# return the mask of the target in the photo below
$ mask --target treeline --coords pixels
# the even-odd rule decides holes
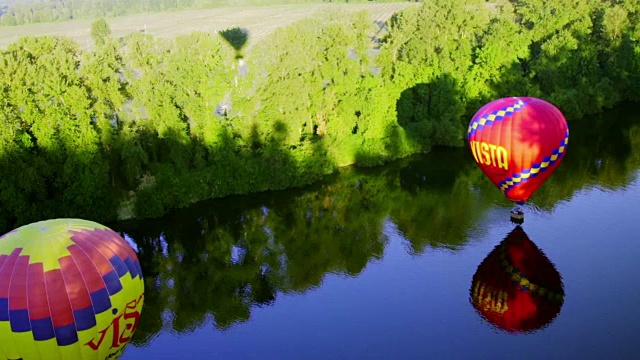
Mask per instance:
[[[206,202],[158,219],[117,222],[108,226],[135,242],[146,281],[144,311],[133,341],[138,346],[146,344],[161,331],[188,332],[213,325],[219,329],[227,329],[250,318],[254,308],[272,305],[283,294],[303,293],[320,286],[328,274],[358,276],[369,264],[383,257],[390,233],[401,238],[405,249],[411,254],[420,255],[435,248],[455,251],[465,248],[470,236],[476,237],[509,217],[497,219],[490,214],[497,204],[511,205],[471,160],[471,154],[464,148],[437,149],[425,155],[405,158],[383,167],[367,168],[350,167],[341,169],[339,176],[329,177],[304,189],[281,192],[273,192]],[[532,196],[532,204],[552,214],[557,205],[594,186],[619,191],[635,181],[640,167],[640,116],[634,112],[635,104],[626,104],[572,127],[571,153],[548,181]]]
[[[374,165],[440,146],[461,146],[468,119],[482,103],[498,97],[516,95],[539,96],[556,104],[571,121],[626,100],[640,99],[640,50],[638,20],[640,4],[585,0],[521,1],[433,0],[397,14],[389,21],[384,39],[370,40],[375,27],[366,13],[347,14],[333,11],[281,29],[246,51],[247,32],[236,28],[214,35],[196,32],[169,40],[136,33],[121,39],[102,38],[94,51],[86,52],[68,38],[24,37],[0,53],[0,174],[0,216],[4,229],[48,217],[80,217],[102,222],[126,217],[154,217],[200,200],[306,185],[346,164]]]
[[[329,2],[363,2],[368,0],[256,0],[138,0],[134,1],[124,0],[15,0],[8,2],[0,1],[0,26],[13,26],[17,25],[91,18],[108,17],[113,17],[143,13],[155,13],[160,12],[193,9],[201,9],[228,6],[235,6],[289,4],[299,4]],[[390,3],[395,0],[383,0]]]
[[[200,0],[142,0],[138,1],[116,0],[32,0],[28,1],[15,1],[8,3],[0,17],[0,25],[9,26],[47,22],[64,21],[75,19],[102,17],[112,17],[132,14],[187,9],[194,7]]]

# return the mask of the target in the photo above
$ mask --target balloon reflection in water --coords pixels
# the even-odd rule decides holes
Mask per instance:
[[[471,303],[484,319],[498,328],[510,333],[523,333],[532,332],[548,325],[559,313],[564,300],[564,292],[561,276],[554,266],[545,255],[529,238],[520,226],[516,226],[498,246],[494,248],[479,266],[473,277],[471,289]]]
[[[0,237],[0,358],[13,359],[61,359],[65,360],[86,359],[115,359],[121,354],[137,327],[143,303],[144,286],[141,269],[136,253],[125,240],[112,230],[93,222],[76,219],[55,219],[25,225]]]

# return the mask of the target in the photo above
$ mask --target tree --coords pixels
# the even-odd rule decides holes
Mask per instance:
[[[466,101],[466,94],[460,91],[461,85],[473,78],[471,71],[474,59],[474,51],[479,45],[480,35],[490,22],[490,12],[482,2],[475,0],[455,1],[435,0],[423,3],[421,7],[411,7],[394,16],[389,23],[389,33],[383,43],[379,60],[383,75],[391,92],[397,92],[397,112],[398,124],[408,139],[411,152],[425,152],[438,145],[449,146],[462,144],[463,128],[460,121],[465,109]]]
[[[91,32],[91,36],[95,42],[96,46],[103,46],[106,42],[106,38],[111,34],[111,30],[109,26],[104,18],[100,18],[92,23]]]
[[[323,17],[305,19],[275,32],[265,41],[258,44],[253,53],[262,56],[249,58],[249,68],[262,70],[256,73],[255,103],[261,116],[255,118],[256,128],[262,139],[267,140],[278,137],[285,146],[297,149],[320,142],[332,150],[327,155],[331,161],[341,165],[353,163],[366,129],[360,118],[371,106],[363,101],[370,90],[366,87],[373,75],[369,69],[371,65],[369,51],[371,46],[370,37],[371,23],[366,13],[343,14],[336,12],[326,12]]]
[[[68,38],[42,37],[23,37],[0,55],[0,60],[4,65],[0,71],[0,100],[3,104],[3,130],[0,134],[0,173],[6,174],[0,181],[0,201],[3,205],[1,217],[7,217],[22,225],[43,217],[64,217],[81,216],[98,222],[115,216],[114,201],[109,185],[108,166],[100,150],[100,139],[92,120],[92,108],[91,97],[78,70],[82,67],[78,45]]]

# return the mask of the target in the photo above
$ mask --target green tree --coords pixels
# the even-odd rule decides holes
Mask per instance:
[[[5,104],[3,114],[4,127],[1,154],[4,177],[0,181],[0,198],[6,218],[21,224],[46,217],[81,216],[99,221],[111,218],[115,211],[115,203],[108,179],[108,163],[104,160],[98,135],[93,122],[90,97],[79,71],[81,67],[80,56],[77,44],[68,39],[49,37],[25,37],[13,44],[1,55],[4,66],[0,70],[0,81]]]
[[[306,19],[277,31],[267,40],[258,44],[252,54],[261,54],[248,59],[249,69],[261,69],[254,72],[255,82],[252,113],[259,114],[251,119],[259,138],[265,141],[278,136],[283,146],[300,151],[307,156],[328,157],[329,161],[342,165],[354,163],[368,129],[370,103],[366,103],[366,97],[375,85],[374,75],[370,70],[373,64],[370,55],[371,43],[369,38],[372,26],[367,13],[345,14],[329,11],[320,17]],[[314,153],[315,144],[321,144],[323,148],[330,149],[327,154]],[[244,129],[248,134],[252,128],[248,127]]]
[[[411,152],[425,152],[438,145],[461,145],[463,130],[460,117],[465,113],[466,95],[462,90],[472,76],[471,71],[474,59],[474,51],[479,45],[480,34],[490,21],[489,11],[484,2],[473,0],[459,1],[435,0],[423,3],[420,7],[408,8],[392,17],[389,23],[389,32],[385,39],[381,49],[380,61],[383,76],[389,89],[396,94],[398,122],[409,139]]]
[[[466,113],[471,114],[488,101],[501,97],[512,96],[516,94],[528,94],[528,90],[531,85],[525,75],[525,71],[522,65],[525,60],[529,58],[531,41],[529,32],[515,21],[515,10],[511,3],[504,1],[498,1],[496,10],[490,14],[491,19],[487,26],[478,33],[479,42],[473,51],[473,64],[470,70],[470,74],[464,80],[464,90],[467,100]]]
[[[111,30],[108,24],[104,18],[100,18],[92,23],[91,28],[91,35],[97,47],[104,45],[106,42],[106,40],[111,33]]]
[[[135,151],[127,151],[122,148],[135,147],[136,139],[131,139],[127,131],[130,130],[131,116],[124,105],[131,100],[128,88],[129,84],[124,75],[124,61],[115,39],[107,39],[106,43],[92,52],[83,54],[82,65],[80,75],[87,90],[90,102],[91,116],[100,140],[102,154],[109,160],[111,183],[113,187],[130,186],[136,183],[141,174],[141,168],[130,164],[142,161]]]
[[[9,13],[4,13],[0,19],[0,24],[3,25],[10,26],[14,26],[18,24],[18,23],[15,16],[13,14]]]

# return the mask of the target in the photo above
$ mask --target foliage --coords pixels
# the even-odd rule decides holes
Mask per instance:
[[[113,189],[109,181],[109,165],[101,149],[98,131],[95,125],[95,113],[90,92],[79,71],[80,55],[76,44],[68,40],[45,37],[40,38],[26,37],[13,44],[1,55],[3,65],[0,69],[0,95],[3,105],[0,141],[1,171],[3,176],[0,182],[0,199],[4,221],[22,223],[55,216],[81,216],[91,212],[92,218],[105,220],[114,217]]]
[[[469,116],[487,100],[504,96],[538,96],[554,102],[572,122],[626,100],[640,100],[640,4],[636,1],[541,0],[527,1],[433,0],[397,13],[376,36],[368,13],[325,12],[273,32],[270,37],[247,49],[247,31],[237,27],[214,34],[195,32],[167,40],[136,32],[120,40],[108,38],[109,29],[104,18],[93,23],[97,48],[84,52],[70,39],[50,37],[23,37],[0,53],[0,164],[3,176],[0,180],[0,216],[7,228],[45,217],[76,216],[99,221],[121,217],[154,217],[201,200],[307,185],[348,164],[371,166],[441,146],[461,146]]]
[[[100,18],[92,23],[91,30],[91,36],[97,46],[101,46],[105,44],[107,37],[111,34],[111,30],[109,26],[104,18]]]
[[[264,139],[277,139],[289,148],[303,147],[308,144],[326,149],[326,153],[316,154],[312,156],[325,156],[333,162],[342,165],[353,163],[356,151],[368,132],[372,116],[362,95],[372,91],[371,86],[375,84],[374,76],[369,69],[371,65],[369,34],[372,26],[365,12],[348,15],[336,12],[328,12],[324,18],[310,18],[274,33],[270,40],[258,44],[254,53],[263,55],[249,60],[249,68],[260,70],[253,73],[252,107],[249,111],[257,116],[251,117],[257,136]],[[252,144],[258,151],[262,144]]]

